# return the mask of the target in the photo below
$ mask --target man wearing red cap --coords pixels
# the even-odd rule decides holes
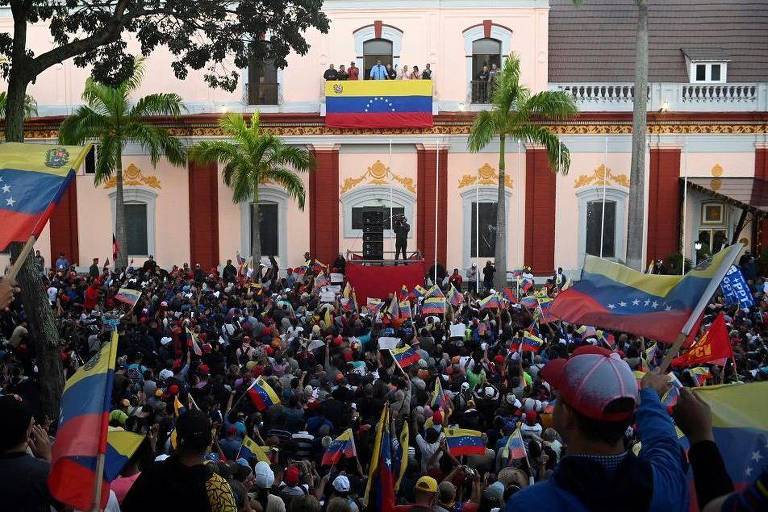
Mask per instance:
[[[553,414],[554,426],[567,441],[568,455],[562,459],[551,478],[517,493],[507,502],[506,511],[529,510],[611,511],[616,510],[649,511],[688,511],[688,489],[684,459],[672,421],[659,399],[670,386],[666,376],[649,373],[643,378],[639,394],[635,377],[627,364],[615,353],[598,347],[586,346],[575,350],[571,358],[551,360],[542,370],[542,376],[557,392],[557,401]],[[624,442],[625,432],[632,423],[637,422],[643,449],[638,457],[627,451]]]

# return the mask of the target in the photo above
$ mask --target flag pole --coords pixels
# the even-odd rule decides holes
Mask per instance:
[[[684,195],[683,200],[682,223],[681,259],[681,275],[685,275],[685,256],[687,251],[686,244],[686,227],[687,205],[688,175],[687,154],[687,137],[684,142]]]
[[[103,436],[104,442],[104,446],[99,446],[99,452],[97,455],[95,481],[94,489],[93,512],[100,512],[101,498],[106,451],[107,437],[105,432]],[[114,370],[117,352],[118,337],[117,326],[113,330],[111,341],[108,368]],[[110,385],[106,391],[110,397],[112,391],[111,386]],[[105,422],[101,428],[108,429],[107,425]],[[34,236],[29,239],[33,240]],[[110,377],[109,382],[112,382]]]
[[[478,174],[477,178],[476,191],[475,216],[476,241],[475,247],[476,253],[475,260],[476,270],[475,274],[476,288],[476,295],[479,295],[479,272],[480,268],[479,263],[479,239],[480,235],[479,228],[479,198],[480,176],[480,169],[478,168]]]
[[[32,251],[36,239],[34,235],[31,235],[23,247],[6,277],[12,284],[14,283],[17,275],[31,251]]]
[[[604,238],[605,230],[605,217],[606,195],[606,190],[608,178],[608,168],[607,164],[608,148],[608,137],[607,134],[605,138],[604,161],[604,169],[602,197],[601,220],[600,253],[600,257],[603,257]]]
[[[436,142],[436,158],[435,181],[435,222],[434,245],[434,284],[437,285],[437,264],[438,260],[437,256],[438,250],[438,221],[439,199],[439,160],[440,148],[439,139]]]

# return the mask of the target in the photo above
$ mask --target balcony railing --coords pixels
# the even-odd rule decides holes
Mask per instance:
[[[279,105],[279,83],[247,83],[247,100],[249,105]]]
[[[695,84],[683,83],[650,83],[648,89],[648,102],[647,107],[649,111],[763,111],[768,109],[768,83]],[[550,84],[550,90],[557,90],[569,92],[582,111],[629,111],[633,109],[634,87],[632,83],[558,83]]]
[[[470,82],[471,98],[471,103],[476,104],[489,104],[491,101],[491,97],[495,88],[496,83],[495,81],[481,80],[474,80]]]

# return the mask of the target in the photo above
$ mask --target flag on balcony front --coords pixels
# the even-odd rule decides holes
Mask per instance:
[[[432,84],[430,80],[362,81],[328,81],[325,86],[326,108],[326,125],[330,127],[345,128],[414,128],[429,127],[433,126],[432,111]]]

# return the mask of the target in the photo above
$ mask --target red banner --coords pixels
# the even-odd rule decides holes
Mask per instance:
[[[362,305],[366,303],[368,297],[384,299],[391,293],[399,292],[402,285],[406,285],[409,289],[424,283],[425,270],[423,262],[405,264],[393,266],[367,266],[353,263],[348,261],[346,267],[346,276],[355,291],[358,304]]]

